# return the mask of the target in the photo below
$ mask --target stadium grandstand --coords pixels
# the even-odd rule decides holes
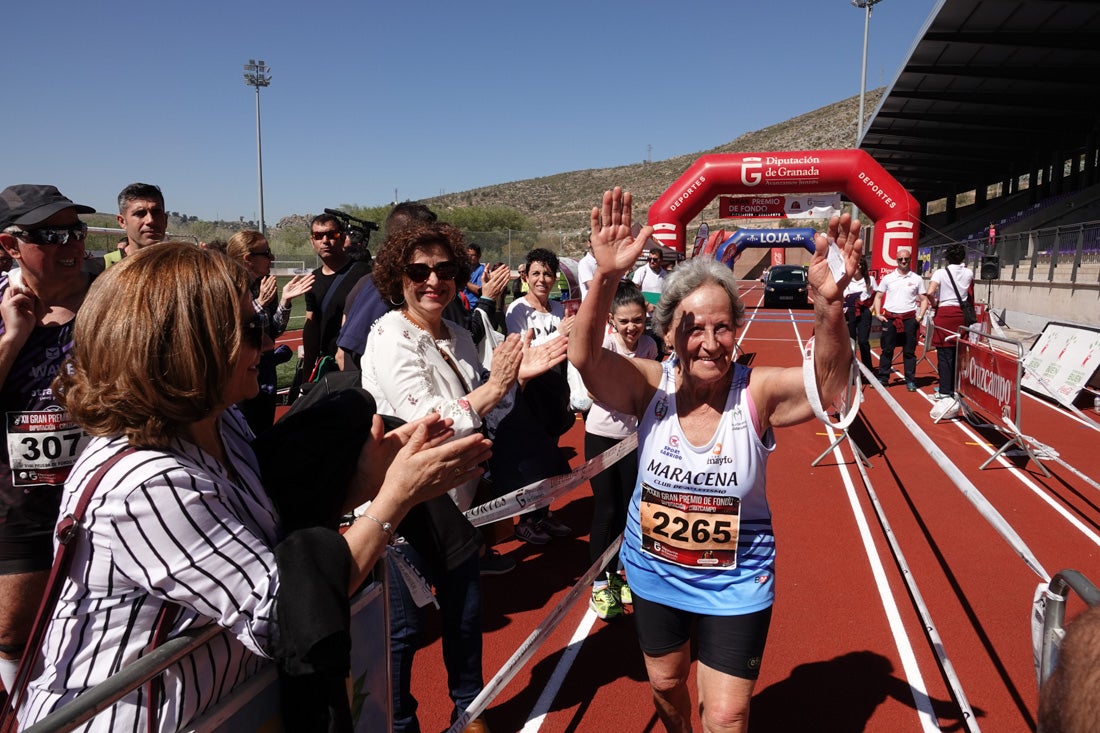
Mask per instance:
[[[976,272],[986,258],[991,305],[1016,316],[1022,327],[1041,328],[1043,318],[1100,325],[1100,174],[1097,167],[1100,142],[1100,3],[1077,0],[940,0],[917,35],[907,60],[877,106],[859,144],[923,204],[922,255],[935,267],[940,246],[959,240],[967,244]]]

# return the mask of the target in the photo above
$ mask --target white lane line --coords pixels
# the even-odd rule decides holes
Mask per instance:
[[[536,733],[541,727],[584,642],[588,637],[595,620],[599,617],[589,608],[583,616],[546,685],[531,711],[525,724],[520,733]]]
[[[1100,536],[1086,525],[1059,503],[1044,489],[1032,481],[1028,475],[1002,456],[996,459],[999,464],[1008,469],[1017,480],[1072,525],[1081,533],[1095,544],[1100,545]],[[993,455],[996,451],[962,419],[949,421],[954,423],[956,428],[974,442],[989,455]]]
[[[914,698],[915,709],[924,731],[937,733],[941,730],[911,645],[888,581],[879,553],[876,547],[865,515],[860,505],[846,461],[838,445],[833,452],[861,538],[866,556],[871,567],[877,589],[905,675]],[[830,429],[830,440],[835,438],[835,433]]]

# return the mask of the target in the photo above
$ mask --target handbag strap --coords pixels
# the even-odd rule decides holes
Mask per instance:
[[[954,291],[956,295],[960,308],[963,306],[964,300],[951,274],[948,266],[945,266],[944,269],[948,277]]]
[[[181,609],[179,605],[173,602],[165,602],[162,606],[155,621],[153,636],[146,648],[146,653],[149,653],[164,643]],[[146,684],[146,690],[148,710],[147,721],[147,733],[155,733],[157,729],[156,720],[156,713],[163,690],[163,680],[161,675],[157,675],[149,680]]]
[[[3,712],[3,720],[0,729],[4,733],[15,732],[16,713],[23,701],[35,661],[40,653],[48,625],[73,559],[73,539],[94,494],[105,474],[122,459],[135,452],[136,448],[129,446],[110,458],[95,471],[82,492],[73,511],[61,519],[56,528],[58,545],[47,586],[19,665],[13,688],[9,691],[8,704]]]

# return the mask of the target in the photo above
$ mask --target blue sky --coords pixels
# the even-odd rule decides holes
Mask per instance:
[[[212,220],[257,217],[255,92],[242,81],[242,65],[253,57],[272,68],[272,85],[261,92],[266,222],[346,204],[369,206],[419,198],[568,171],[659,160],[712,147],[859,92],[864,13],[844,0],[751,0],[599,3],[590,0],[433,2],[265,2],[148,0],[144,2],[10,2],[5,12],[5,119],[0,124],[2,186],[25,182],[56,184],[70,198],[111,213],[118,190],[132,181],[156,182],[165,192],[167,208]],[[937,0],[883,0],[872,13],[867,88],[890,84]]]

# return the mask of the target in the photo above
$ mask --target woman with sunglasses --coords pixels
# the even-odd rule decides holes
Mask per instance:
[[[565,359],[565,340],[540,348],[529,348],[529,339],[511,334],[493,353],[491,373],[480,363],[472,335],[460,325],[443,317],[444,311],[456,296],[456,283],[464,283],[470,269],[462,232],[447,223],[418,223],[389,235],[377,254],[372,275],[379,292],[395,309],[375,321],[361,361],[363,386],[374,396],[380,412],[408,420],[435,413],[452,420],[455,435],[476,434],[486,429],[491,436],[510,410],[512,388]],[[445,664],[455,717],[469,705],[483,688],[480,568],[476,551],[448,561],[444,568],[439,558],[425,555],[425,548],[402,542],[397,550],[430,579],[434,579],[440,608]],[[395,733],[419,730],[415,700],[410,689],[412,659],[425,623],[424,612],[414,601],[391,564],[390,618],[391,626],[391,668]],[[449,492],[461,510],[470,508],[478,483],[475,478]],[[487,730],[479,718],[467,730]]]
[[[443,317],[444,310],[456,298],[456,282],[464,282],[470,268],[461,231],[449,224],[435,223],[414,226],[389,237],[378,253],[372,274],[379,292],[395,309],[375,322],[362,362],[363,386],[377,399],[379,412],[410,420],[436,411],[453,420],[456,435],[469,434],[487,428],[491,434],[510,406],[505,399],[513,387],[564,360],[565,344],[559,341],[544,349],[530,349],[519,335],[511,335],[494,351],[491,374],[479,362],[472,336],[464,327]],[[462,510],[468,509],[478,482],[474,481],[453,491],[451,495]]]
[[[295,275],[284,287],[281,299],[276,298],[278,294],[277,279],[272,270],[274,255],[264,235],[256,230],[242,230],[233,235],[226,244],[225,254],[243,264],[249,276],[249,287],[257,313],[262,314],[267,324],[267,334],[272,341],[284,332],[289,321],[293,299],[309,291],[314,281],[314,274],[308,273]],[[259,367],[260,392],[256,397],[242,402],[239,406],[254,433],[258,435],[273,424],[275,415],[277,380],[276,368],[277,362],[273,351],[269,349],[262,352]]]
[[[256,366],[267,339],[249,292],[245,268],[223,254],[169,241],[137,252],[106,272],[90,291],[77,319],[71,365],[60,374],[55,389],[76,423],[92,436],[69,478],[61,512],[70,513],[88,486],[95,487],[74,545],[74,561],[64,580],[20,716],[22,725],[31,724],[146,654],[161,621],[175,634],[216,624],[227,630],[168,668],[154,700],[141,687],[91,720],[81,731],[145,731],[147,717],[156,717],[152,729],[176,731],[209,709],[221,696],[257,671],[265,658],[286,655],[305,628],[289,620],[288,604],[317,604],[357,590],[392,538],[393,530],[412,506],[482,472],[476,465],[488,456],[488,442],[479,436],[455,440],[445,421],[434,417],[384,434],[380,416],[369,414],[341,456],[344,473],[334,472],[332,486],[347,510],[371,500],[367,514],[341,534],[321,527],[283,534],[284,527],[301,519],[288,513],[283,518],[261,483],[261,471],[246,424],[232,405],[257,394]],[[294,572],[306,557],[316,560],[307,572]],[[299,663],[321,648],[297,649]],[[329,460],[340,449],[327,445]]]

